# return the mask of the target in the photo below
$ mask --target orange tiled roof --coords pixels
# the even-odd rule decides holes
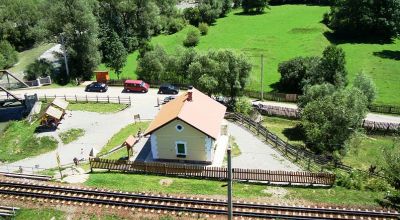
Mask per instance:
[[[176,119],[179,119],[189,124],[204,133],[215,139],[219,138],[220,132],[220,127],[226,111],[226,107],[193,87],[192,92],[192,101],[188,101],[188,92],[165,104],[145,132],[145,136],[151,133],[172,121]]]

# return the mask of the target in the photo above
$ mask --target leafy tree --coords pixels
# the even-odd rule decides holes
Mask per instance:
[[[223,3],[221,11],[221,17],[224,16],[225,16],[231,11],[233,2],[232,0],[223,0]]]
[[[184,17],[189,23],[190,24],[194,26],[198,26],[200,22],[202,19],[200,17],[200,12],[198,7],[193,7],[195,8],[188,8],[184,9],[183,13]]]
[[[370,104],[374,101],[376,94],[376,88],[374,83],[372,79],[366,75],[362,73],[359,73],[354,80],[353,85],[361,91],[367,98],[368,103]]]
[[[384,165],[383,169],[386,177],[390,184],[395,188],[395,192],[390,192],[386,197],[386,198],[393,206],[399,210],[400,210],[400,147],[399,142],[396,137],[393,142],[393,146],[390,148],[385,150],[384,153],[385,156]]]
[[[18,62],[18,54],[15,50],[14,47],[7,41],[5,40],[0,42],[0,69],[6,69],[13,66],[14,64]]]
[[[108,37],[102,41],[103,61],[106,65],[106,66],[111,68],[116,71],[115,72],[119,79],[119,76],[122,71],[122,69],[125,65],[126,60],[128,55],[126,50],[123,44],[120,40],[116,32],[112,31]]]
[[[208,27],[207,23],[200,23],[198,27],[199,31],[200,31],[201,35],[207,35],[208,33],[209,25]]]
[[[234,107],[234,111],[249,116],[252,111],[252,105],[249,99],[243,96],[242,96],[237,99],[237,100]]]
[[[305,87],[304,95],[302,96],[300,96],[298,103],[299,108],[303,108],[309,103],[315,100],[318,100],[323,98],[324,97],[332,95],[336,90],[336,89],[333,85],[328,83],[323,83],[325,84],[320,84],[312,86],[309,86]]]
[[[361,37],[374,36],[385,39],[393,37],[400,33],[400,0],[337,0],[331,8],[331,11],[329,15],[329,27],[334,30],[336,34],[349,37]]]
[[[219,18],[222,13],[222,1],[220,0],[202,0],[197,7],[198,7],[200,17],[200,21],[203,22],[210,24],[214,23],[215,22],[217,18]]]
[[[210,96],[215,93],[218,89],[218,83],[217,79],[213,76],[208,74],[205,74],[199,77],[198,81],[197,85],[199,89]]]
[[[243,0],[233,0],[233,8],[237,8],[241,7],[242,1]]]
[[[242,0],[242,5],[241,3],[244,13],[261,13],[265,10],[266,6],[268,9],[268,0]]]
[[[48,15],[47,20],[47,28],[57,40],[63,35],[67,52],[70,72],[72,78],[81,78],[85,80],[91,79],[94,70],[100,62],[100,54],[98,48],[99,44],[98,35],[98,24],[96,18],[93,14],[97,1],[91,0],[53,0],[48,3],[47,11]]]
[[[318,65],[311,71],[309,71],[303,84],[306,85],[313,85],[322,83],[326,82],[336,86],[337,87],[342,87],[347,85],[347,71],[345,66],[346,64],[344,51],[339,47],[332,45],[327,46],[323,52],[323,55]]]
[[[319,63],[320,58],[316,57],[297,57],[287,61],[283,62],[279,64],[278,70],[281,76],[279,83],[280,89],[282,91],[299,94],[302,93],[304,81],[306,76],[310,75],[309,72],[313,70]]]
[[[361,122],[365,116],[367,109],[367,104],[366,97],[357,88],[350,88],[348,89],[341,89],[335,92],[331,95],[322,96],[312,101],[308,102],[302,111],[301,118],[306,137],[309,147],[316,152],[332,156],[336,158],[345,154],[346,149],[345,143],[355,131],[361,126]]]
[[[186,47],[196,47],[200,40],[200,31],[197,29],[191,29],[187,34],[186,38],[183,42],[183,45]]]
[[[26,76],[25,76],[27,80],[34,80],[38,78],[39,77],[43,77],[52,75],[55,71],[55,69],[53,65],[47,61],[43,59],[39,59],[41,60],[37,60],[33,63],[28,66],[26,72]]]
[[[41,9],[42,2],[37,0],[0,0],[0,40],[6,40],[10,42],[13,46],[19,50],[22,50],[30,48],[36,43],[36,40],[41,33],[42,30],[40,29],[39,24],[41,19],[44,15],[45,11]]]

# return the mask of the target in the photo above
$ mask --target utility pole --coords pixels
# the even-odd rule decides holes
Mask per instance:
[[[64,39],[64,38],[63,34],[60,34],[61,42],[62,49],[64,58],[65,65],[67,77],[69,78],[69,70],[67,57],[65,44]]]
[[[227,151],[228,169],[228,203],[227,201],[228,207],[228,220],[232,220],[233,214],[232,194],[232,169],[231,152],[231,147],[229,144]]]
[[[263,79],[264,67],[264,63],[263,54],[261,54],[261,102],[263,99]]]

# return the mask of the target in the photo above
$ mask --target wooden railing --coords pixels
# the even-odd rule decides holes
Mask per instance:
[[[227,179],[227,168],[201,166],[197,165],[186,165],[166,163],[149,162],[136,162],[104,159],[98,158],[92,158],[89,160],[91,169],[103,169],[128,172],[133,173],[141,173],[174,176],[201,178],[224,180]],[[237,180],[252,181],[261,181],[277,183],[288,183],[328,185],[333,185],[335,178],[335,174],[325,173],[297,172],[287,171],[273,171],[257,169],[247,169],[233,168],[233,179]]]

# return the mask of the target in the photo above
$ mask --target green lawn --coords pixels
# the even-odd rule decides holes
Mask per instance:
[[[102,149],[100,153],[100,154],[104,154],[116,147],[121,145],[130,135],[136,135],[140,128],[141,129],[143,133],[147,128],[149,124],[149,122],[145,121],[147,122],[139,122],[130,124],[123,128],[117,133],[113,135],[113,136]],[[127,153],[125,148],[123,148],[116,152],[115,152],[108,157],[106,158],[113,159],[118,159],[123,156],[127,156]]]
[[[63,144],[67,144],[72,142],[78,139],[84,135],[85,134],[85,130],[81,129],[70,129],[66,131],[59,134],[60,139],[62,140]]]
[[[260,82],[260,55],[264,54],[265,60],[264,71],[264,91],[273,91],[272,85],[279,81],[280,76],[277,69],[279,63],[298,56],[321,55],[322,50],[330,43],[323,33],[330,30],[320,22],[324,13],[329,11],[329,7],[325,7],[298,5],[284,5],[282,6],[273,6],[265,14],[254,16],[235,15],[236,11],[232,12],[226,17],[217,20],[216,24],[210,27],[208,35],[201,38],[200,43],[196,48],[201,51],[226,48],[245,53],[250,58],[253,68],[248,87],[252,90],[259,90]],[[374,44],[348,43],[338,45],[345,50],[347,57],[347,67],[349,71],[349,80],[353,79],[357,73],[362,71],[373,77],[378,89],[378,96],[376,103],[400,105],[400,100],[396,95],[400,88],[400,78],[398,71],[400,67],[400,62],[389,54],[400,50],[400,40],[396,40],[391,44]],[[152,38],[153,45],[161,45],[170,53],[175,53],[176,49],[182,46],[182,42],[189,28],[187,28],[173,35],[163,35]],[[128,78],[136,78],[135,71],[137,64],[137,51],[129,56],[127,63],[121,76]],[[103,64],[98,69],[106,69]],[[117,78],[112,73],[111,78]]]
[[[126,108],[127,105],[125,104],[109,103],[103,104],[105,103],[75,103],[71,102],[68,107],[68,110],[75,111],[84,111],[102,113],[114,113],[122,110]]]
[[[367,170],[372,165],[376,165],[379,167],[384,159],[383,149],[390,149],[395,142],[399,145],[400,141],[399,137],[390,136],[371,135],[359,134],[351,140],[349,150],[343,159],[343,163],[357,169]],[[279,137],[295,146],[301,147],[305,147],[302,136],[296,128],[296,125],[300,124],[300,121],[296,120],[292,120],[275,117],[264,117],[263,124],[268,129]]]
[[[15,219],[18,220],[62,220],[66,219],[66,215],[63,211],[48,208],[44,209],[27,209],[23,208],[17,212]]]
[[[222,186],[226,183],[219,181],[203,180],[195,179],[175,178],[158,176],[114,173],[92,173],[85,184],[94,187],[103,187],[116,190],[139,192],[164,193],[194,195],[225,196],[227,188]],[[315,203],[326,203],[338,205],[370,205],[377,206],[376,199],[381,199],[384,193],[379,193],[364,191],[348,190],[341,187],[334,187],[330,189],[301,188],[289,187],[276,187],[264,185],[260,185],[241,183],[235,183],[233,186],[234,197],[238,199],[243,199],[256,198],[265,201],[269,201],[274,195],[271,193],[276,190],[283,190],[288,192],[283,199],[294,202],[294,200],[303,201],[303,200]]]
[[[11,162],[20,160],[29,157],[34,156],[48,152],[56,149],[58,143],[54,138],[45,136],[39,138],[34,134],[36,127],[40,124],[37,122],[31,125],[25,121],[13,121],[4,132],[0,137],[0,161],[5,162]]]
[[[56,44],[50,43],[48,44],[42,44],[36,47],[19,53],[18,56],[18,63],[13,67],[9,69],[11,72],[16,73],[20,73],[26,70],[27,66],[32,63],[42,54],[49,49],[55,45]]]

